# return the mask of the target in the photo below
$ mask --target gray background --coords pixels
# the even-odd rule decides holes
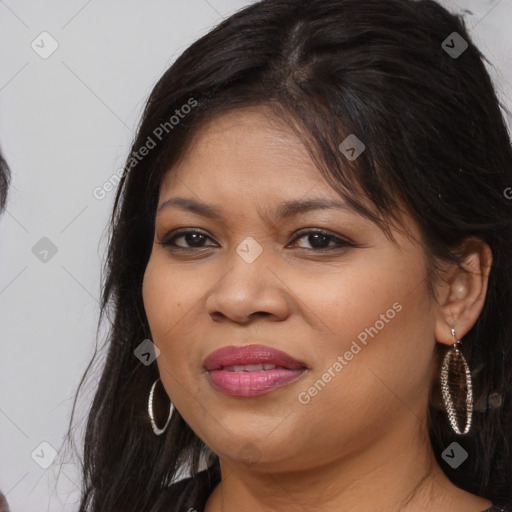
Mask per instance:
[[[0,144],[14,174],[7,211],[0,220],[0,488],[7,496],[12,512],[75,511],[79,480],[75,460],[61,448],[78,382],[94,351],[101,267],[104,257],[106,230],[115,192],[108,193],[100,200],[92,194],[123,166],[145,100],[156,80],[188,45],[236,9],[253,2],[246,0],[101,1],[93,0],[56,1],[0,0]],[[474,40],[497,69],[490,69],[504,103],[512,108],[512,0],[448,0],[442,3],[454,11],[463,11]],[[84,418],[93,392],[92,387],[79,405],[79,418]],[[51,49],[58,42],[57,51],[44,58]],[[78,424],[77,435],[79,439],[83,422]],[[52,447],[59,453],[53,460]]]

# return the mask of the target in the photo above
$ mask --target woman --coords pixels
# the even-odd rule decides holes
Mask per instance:
[[[504,192],[512,183],[512,155],[509,138],[489,76],[461,21],[430,0],[264,0],[239,11],[188,48],[163,76],[149,98],[115,201],[102,307],[113,315],[106,361],[87,423],[81,511],[331,511],[348,510],[473,512],[507,510],[512,500],[511,462],[512,204]],[[190,476],[176,483],[184,466]]]

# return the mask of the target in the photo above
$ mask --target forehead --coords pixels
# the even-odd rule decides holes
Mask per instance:
[[[233,192],[237,189],[248,191],[281,191],[293,189],[297,193],[305,193],[312,187],[319,188],[333,195],[338,196],[325,182],[319,170],[312,160],[305,146],[292,128],[264,107],[240,109],[216,116],[202,125],[193,136],[180,161],[167,171],[162,182],[161,192],[184,188],[192,184],[202,190],[210,192],[228,187]]]
[[[192,137],[181,159],[166,172],[161,183],[158,209],[171,198],[184,197],[209,205],[214,209],[237,213],[241,219],[248,211],[273,212],[278,216],[287,211],[287,203],[319,199],[345,204],[344,208],[335,208],[362,218],[361,214],[348,207],[346,199],[326,181],[297,132],[268,108],[263,106],[238,109],[212,117],[198,128]],[[403,231],[406,236],[417,235],[417,227],[406,208],[398,214],[399,223],[389,218],[391,231]],[[354,183],[350,195],[355,194],[370,210],[374,210],[373,205],[361,190],[358,183]],[[290,206],[289,211],[302,211],[316,209],[300,204]]]

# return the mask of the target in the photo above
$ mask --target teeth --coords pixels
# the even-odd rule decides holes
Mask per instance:
[[[238,371],[259,371],[263,370],[263,365],[261,364],[254,364],[250,365],[247,365],[235,366],[235,368],[238,368]]]
[[[276,365],[272,364],[250,364],[246,365],[235,365],[222,367],[224,371],[239,372],[245,371],[248,372],[255,371],[268,370],[276,368]]]

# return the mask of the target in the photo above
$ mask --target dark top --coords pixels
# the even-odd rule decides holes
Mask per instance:
[[[161,492],[157,501],[149,512],[203,512],[208,498],[215,487],[220,481],[220,472],[217,466],[200,472],[194,477],[186,478],[171,485]],[[512,512],[512,508],[506,507],[499,507],[495,505],[482,512]]]
[[[196,476],[183,479],[169,486],[161,492],[155,505],[151,508],[150,512],[203,512],[207,501],[214,488],[221,481],[220,471],[218,466],[214,466],[205,470],[199,472]]]

